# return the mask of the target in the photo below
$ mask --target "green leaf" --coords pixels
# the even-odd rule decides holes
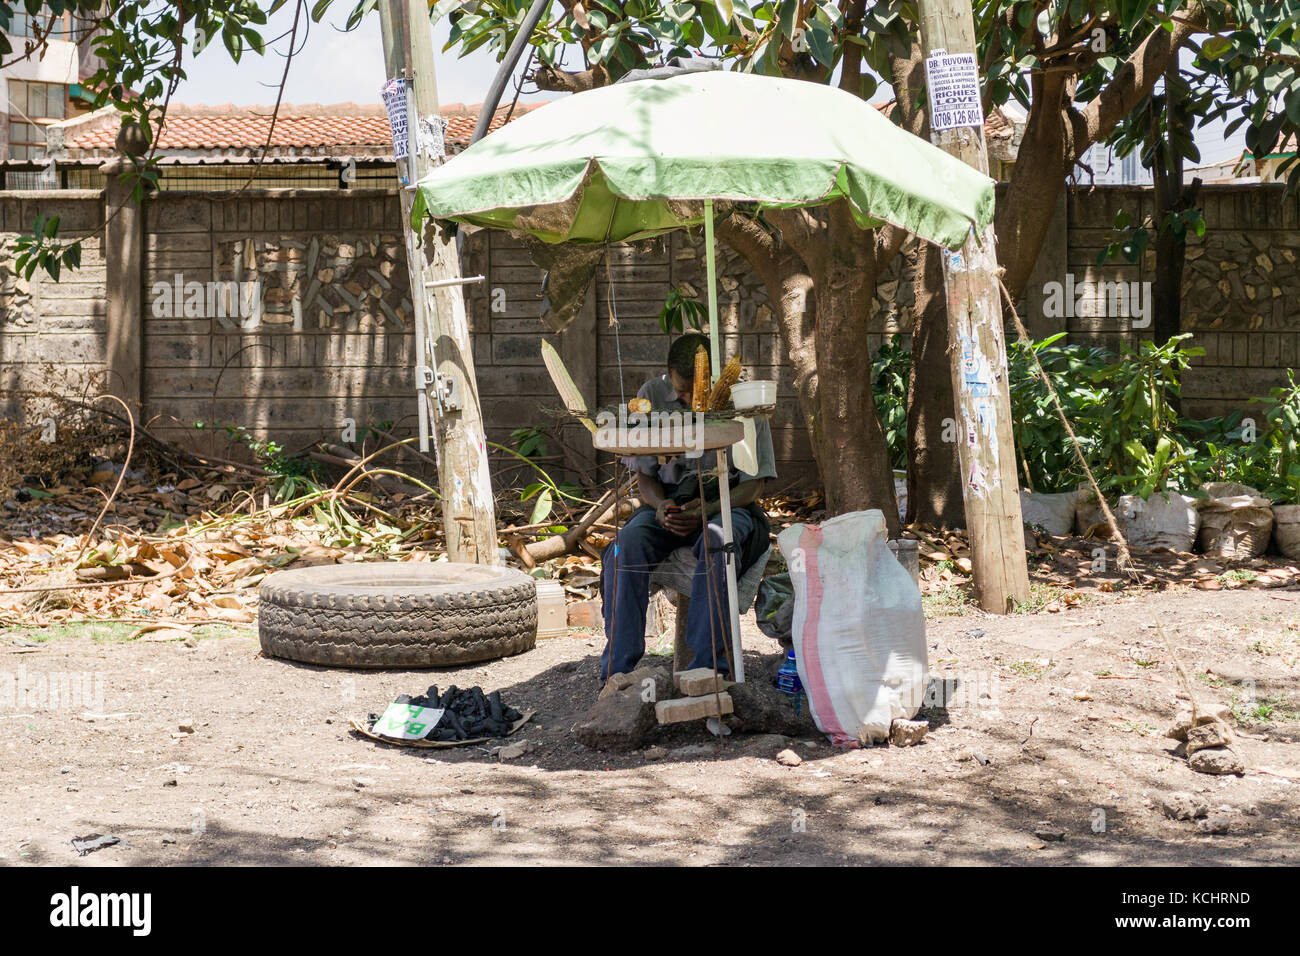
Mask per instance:
[[[793,38],[800,6],[798,0],[783,0],[779,15],[779,25],[780,35],[787,38]]]
[[[552,493],[550,489],[546,488],[540,494],[531,514],[529,524],[538,524],[544,521],[548,517],[551,512],[553,505]]]
[[[1231,41],[1225,37],[1219,36],[1210,36],[1202,46],[1201,50],[1203,55],[1208,59],[1218,59],[1233,49],[1233,45]]]
[[[595,43],[589,51],[588,57],[590,62],[594,65],[604,62],[613,52],[618,42],[618,35],[608,35],[603,37]]]
[[[806,23],[805,33],[813,56],[818,63],[828,67],[833,65],[835,54],[835,50],[830,27],[819,20],[813,20]]]

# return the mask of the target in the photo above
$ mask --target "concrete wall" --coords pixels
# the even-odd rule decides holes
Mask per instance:
[[[345,426],[395,422],[403,435],[415,429],[412,319],[396,195],[392,190],[264,190],[242,193],[163,193],[145,204],[140,275],[113,265],[130,259],[104,245],[105,197],[100,191],[0,194],[0,414],[18,415],[17,388],[49,385],[82,393],[87,374],[99,373],[100,385],[138,379],[145,420],[155,432],[214,453],[239,453],[226,435],[195,429],[195,422],[240,425],[295,450],[319,439],[339,440]],[[1184,326],[1208,352],[1187,377],[1184,406],[1190,415],[1211,415],[1238,408],[1282,381],[1300,353],[1300,271],[1300,208],[1277,187],[1204,187],[1207,236],[1192,243],[1185,277]],[[661,369],[668,342],[657,320],[667,290],[684,285],[704,294],[702,239],[679,231],[637,250],[615,246],[607,273],[602,265],[583,312],[568,331],[552,338],[590,402],[612,406]],[[466,288],[481,396],[490,438],[504,443],[515,427],[554,424],[561,404],[540,361],[540,274],[515,240],[503,233],[476,232],[466,242],[464,272],[486,275],[486,283]],[[1118,208],[1149,215],[1151,194],[1140,188],[1106,187],[1067,194],[1025,299],[1025,320],[1036,336],[1068,328],[1071,340],[1111,346],[1146,335],[1123,316],[1087,315],[1056,319],[1044,313],[1045,284],[1055,281],[1150,281],[1154,262],[1095,264]],[[729,354],[739,349],[751,376],[777,378],[781,393],[773,430],[781,479],[811,476],[810,450],[764,288],[741,258],[719,247],[721,321]],[[12,272],[13,238],[41,212],[61,215],[64,235],[89,235],[81,269],[57,283],[38,275],[29,283]],[[261,279],[264,311],[255,329],[209,314],[208,303],[189,309],[172,294],[178,274],[183,284]],[[873,349],[909,326],[912,275],[901,255],[881,279],[868,333]],[[137,343],[138,369],[122,358],[122,333],[110,362],[107,302],[135,281],[139,292],[138,332],[128,326],[126,344]],[[569,450],[552,449],[576,469],[596,463],[584,432],[566,428],[561,435]]]
[[[1182,331],[1194,333],[1190,344],[1205,348],[1207,355],[1195,360],[1184,381],[1184,413],[1205,418],[1239,409],[1251,414],[1250,397],[1266,395],[1273,386],[1286,383],[1286,371],[1296,366],[1300,348],[1300,197],[1285,195],[1281,185],[1204,186],[1200,197],[1207,228],[1204,237],[1190,239],[1183,279]],[[1095,258],[1109,240],[1116,211],[1127,208],[1135,220],[1153,214],[1152,192],[1138,187],[1108,187],[1091,191],[1078,190],[1070,197],[1068,213],[1068,263],[1076,276],[1143,282],[1154,280],[1155,256],[1151,250],[1135,264],[1109,262],[1098,268]],[[1079,317],[1068,321],[1071,340],[1115,348],[1121,338],[1150,338],[1150,330],[1134,330],[1127,319]]]
[[[373,423],[398,420],[413,412],[411,307],[396,197],[385,190],[345,195],[286,191],[258,196],[163,194],[147,204],[144,288],[144,401],[146,417],[156,418],[158,433],[183,440],[197,421],[239,424],[295,449],[324,436],[338,442],[349,418],[361,430]],[[182,282],[261,282],[262,315],[251,331],[243,326],[257,317],[228,307],[226,322],[206,307],[185,309],[174,293],[178,276]]]
[[[13,418],[21,407],[18,390],[51,388],[81,392],[93,376],[101,378],[105,365],[106,321],[106,268],[102,227],[103,203],[100,191],[66,191],[0,194],[0,415]],[[14,271],[15,240],[41,214],[60,217],[60,233],[68,238],[85,237],[81,268],[54,281],[38,270],[29,281]]]

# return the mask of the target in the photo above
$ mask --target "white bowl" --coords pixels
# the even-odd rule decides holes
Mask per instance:
[[[755,380],[738,383],[732,386],[731,395],[735,408],[741,409],[774,405],[776,400],[777,384],[774,380]]]

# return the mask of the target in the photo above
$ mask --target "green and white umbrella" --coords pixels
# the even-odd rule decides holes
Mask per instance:
[[[605,243],[637,239],[704,224],[713,375],[719,372],[713,203],[725,200],[781,209],[814,206],[845,199],[862,228],[891,224],[950,249],[960,249],[971,231],[980,236],[994,215],[994,181],[889,121],[873,106],[840,89],[810,82],[715,70],[621,83],[574,95],[527,113],[433,170],[419,182],[411,216],[418,227],[424,218],[523,232],[547,242]],[[727,567],[736,678],[743,681],[734,562],[729,554]],[[725,538],[732,541],[727,481],[719,480]]]
[[[994,213],[994,183],[988,177],[890,122],[875,107],[842,90],[817,83],[718,70],[624,83],[576,94],[525,114],[440,166],[419,182],[413,215],[526,232],[549,242],[608,242],[640,238],[704,222],[703,199],[754,202],[773,207],[815,206],[845,197],[863,228],[889,223],[949,248],[959,249],[973,225],[979,234]]]

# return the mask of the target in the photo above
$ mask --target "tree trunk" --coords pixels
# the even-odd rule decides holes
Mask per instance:
[[[818,375],[814,340],[815,324],[811,303],[813,281],[804,263],[788,245],[781,243],[755,220],[734,214],[716,224],[716,236],[746,259],[764,283],[780,336],[783,352],[793,373],[794,385],[808,434],[814,434],[817,410]],[[811,442],[819,473],[823,466],[816,443]]]
[[[908,424],[909,450],[907,523],[919,522],[942,528],[965,527],[965,516],[956,441],[955,407],[948,349],[948,314],[943,293],[941,251],[934,244],[919,242],[914,246],[914,305],[912,331],[911,370],[908,392]]]
[[[1201,182],[1197,177],[1190,185],[1184,186],[1184,157],[1175,147],[1173,134],[1178,128],[1190,135],[1178,65],[1175,59],[1166,72],[1164,106],[1167,135],[1163,144],[1157,144],[1156,159],[1152,166],[1155,201],[1154,224],[1157,236],[1155,247],[1155,270],[1152,301],[1154,342],[1159,347],[1181,332],[1181,291],[1186,249],[1185,234],[1181,239],[1165,224],[1166,217],[1189,210],[1195,203]],[[1180,402],[1175,395],[1176,408]]]
[[[912,239],[909,259],[913,265],[912,363],[908,387],[907,430],[908,437],[907,502],[906,523],[919,522],[942,528],[965,527],[965,517],[955,433],[955,404],[948,351],[948,320],[940,249],[935,245]],[[918,34],[913,36],[910,54],[891,60],[891,77],[895,90],[920,90],[925,86],[924,58]],[[924,140],[930,141],[928,109],[923,97],[903,95],[896,98],[902,126]]]
[[[890,537],[898,535],[899,521],[891,463],[872,392],[871,355],[867,334],[877,275],[877,262],[872,252],[875,236],[858,228],[843,201],[828,208],[827,251],[815,270],[816,306],[816,350],[818,374],[818,418],[813,435],[820,461],[835,463],[823,471],[827,510],[831,515],[874,508],[883,511]]]
[[[1014,300],[1019,298],[1032,273],[1055,211],[1057,198],[1072,167],[1073,159],[1066,142],[1069,129],[1063,130],[1066,82],[1063,74],[1048,74],[1033,83],[1033,105],[1017,155],[1005,202],[999,203],[995,218],[999,263],[1005,270],[1003,281]]]
[[[1156,190],[1155,224],[1156,232],[1154,281],[1152,286],[1153,336],[1156,345],[1162,345],[1181,332],[1181,289],[1185,258],[1185,243],[1176,238],[1170,229],[1162,227],[1165,215],[1178,207],[1180,198],[1173,198],[1182,192],[1181,185],[1175,187],[1170,180],[1176,171],[1179,184],[1182,177],[1182,161],[1173,163],[1175,169],[1169,170],[1155,169]]]
[[[719,224],[717,235],[748,260],[763,279],[778,314],[782,344],[794,367],[796,385],[830,514],[873,508],[883,511],[890,533],[896,535],[899,525],[890,461],[871,389],[871,357],[866,335],[878,270],[898,248],[899,236],[858,228],[845,202],[836,202],[825,213],[825,223],[806,210],[770,210],[766,217],[782,232],[779,240],[753,221],[735,215]]]

